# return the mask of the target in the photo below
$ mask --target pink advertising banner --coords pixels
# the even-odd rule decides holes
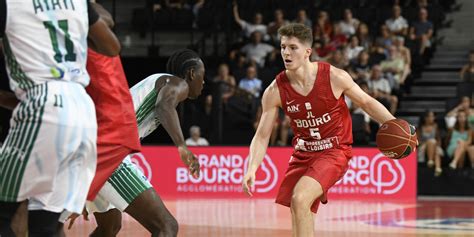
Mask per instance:
[[[180,159],[176,147],[152,146],[145,146],[141,153],[134,154],[132,159],[141,169],[161,196],[165,198],[244,198],[248,197],[242,193],[241,182],[248,163],[248,147],[194,147],[190,148],[199,159],[201,166],[201,176],[197,178],[191,177]],[[415,153],[402,160],[392,160],[385,157],[375,148],[353,148],[353,157],[349,164],[349,168],[344,177],[329,190],[329,197],[340,199],[416,199],[416,160]],[[254,198],[274,198],[285,173],[292,151],[291,147],[279,148],[269,148],[257,173],[254,188]]]

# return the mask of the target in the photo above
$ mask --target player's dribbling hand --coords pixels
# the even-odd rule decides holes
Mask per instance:
[[[252,196],[253,196],[250,190],[250,188],[254,185],[255,177],[255,173],[251,172],[247,172],[244,177],[242,182],[242,186],[243,190],[247,195]]]
[[[190,172],[193,177],[198,178],[200,175],[200,166],[199,161],[190,150],[185,147],[178,147],[178,149],[181,159],[188,168]]]

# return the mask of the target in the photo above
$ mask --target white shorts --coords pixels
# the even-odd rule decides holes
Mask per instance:
[[[128,155],[118,168],[114,172],[101,189],[93,202],[87,202],[87,208],[89,212],[98,212],[102,213],[115,208],[123,212],[128,207],[132,201],[142,193],[152,187],[152,186],[143,173],[132,161]]]
[[[81,213],[84,206],[89,187],[95,173],[97,150],[96,152],[97,125],[94,104],[81,85],[70,82],[52,81],[43,84],[39,84],[28,90],[26,96],[14,110],[10,123],[10,129],[7,137],[0,151],[0,201],[9,202],[19,202],[29,198],[29,210],[44,210],[58,213],[65,209],[72,212]]]

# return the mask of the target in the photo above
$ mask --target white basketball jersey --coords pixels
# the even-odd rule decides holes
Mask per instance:
[[[141,139],[147,136],[157,128],[160,124],[160,120],[157,115],[155,107],[157,98],[157,93],[155,89],[155,85],[157,80],[164,76],[173,76],[170,74],[160,74],[154,74],[149,76],[131,88],[130,90],[132,97],[136,115],[138,127],[139,137]]]
[[[86,70],[87,46],[87,37],[89,26],[88,17],[87,0],[6,0],[7,17],[3,42],[8,75],[10,79],[10,87],[20,99],[25,91],[37,84],[53,80],[77,82],[84,86],[89,85],[89,77]]]

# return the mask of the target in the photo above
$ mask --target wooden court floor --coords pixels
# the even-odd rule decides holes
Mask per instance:
[[[405,236],[456,236],[474,236],[474,199],[422,199],[415,202],[400,202],[386,201],[382,202],[330,200],[329,204],[320,206],[320,210],[315,219],[316,236],[339,237],[369,237],[382,236],[386,237]],[[165,200],[166,205],[177,219],[180,224],[179,236],[186,237],[204,236],[209,237],[267,237],[276,237],[291,236],[291,219],[289,209],[276,204],[270,199],[228,199],[208,200],[184,199],[182,200]],[[124,215],[120,236],[151,236],[144,228],[129,216]],[[88,222],[80,220],[72,229],[66,231],[66,236],[88,236],[95,226],[93,218]]]

